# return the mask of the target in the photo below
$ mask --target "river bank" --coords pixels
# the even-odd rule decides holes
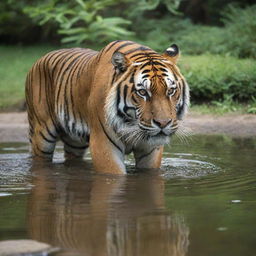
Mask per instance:
[[[236,113],[221,115],[209,115],[201,114],[194,112],[190,112],[187,116],[184,121],[182,126],[184,126],[187,133],[192,134],[223,134],[228,135],[234,137],[249,137],[256,136],[256,115],[244,114],[236,114]],[[0,113],[0,142],[27,142],[28,140],[27,134],[28,128],[27,116],[26,112],[13,112],[11,113]]]

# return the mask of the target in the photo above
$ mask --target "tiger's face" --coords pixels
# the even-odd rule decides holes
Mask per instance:
[[[155,53],[153,54],[146,54],[136,61],[124,59],[119,60],[119,70],[116,70],[118,78],[112,91],[108,97],[107,105],[112,107],[107,107],[107,114],[107,118],[120,136],[126,140],[132,140],[133,144],[139,141],[149,142],[151,144],[157,144],[161,145],[169,142],[169,136],[175,133],[178,128],[178,120],[181,120],[187,109],[189,102],[189,94],[188,87],[185,80],[176,66],[174,60],[166,54],[160,55]],[[126,58],[118,53],[118,58]],[[116,113],[116,117],[113,117],[114,113]],[[179,48],[175,48],[177,52]],[[122,67],[120,64],[122,60]]]

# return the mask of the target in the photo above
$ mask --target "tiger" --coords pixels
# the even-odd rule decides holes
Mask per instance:
[[[31,148],[31,154],[34,159],[43,159],[52,161],[57,140],[63,141],[65,159],[81,159],[89,148],[92,161],[95,170],[102,173],[119,174],[126,174],[127,172],[124,161],[127,154],[133,153],[136,169],[160,168],[164,145],[170,143],[170,137],[177,131],[180,122],[187,112],[190,100],[188,84],[177,66],[180,53],[179,47],[174,43],[161,54],[148,47],[132,41],[118,40],[110,43],[99,51],[86,48],[76,48],[62,49],[49,52],[38,60],[27,74],[25,91],[29,126],[29,137]]]

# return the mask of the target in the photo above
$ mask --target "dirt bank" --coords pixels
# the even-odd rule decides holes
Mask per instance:
[[[228,114],[221,116],[207,115],[203,115],[196,113],[191,112],[186,118],[183,125],[189,133],[196,134],[224,134],[232,136],[247,137],[256,136],[256,115],[250,115]],[[26,114],[25,112],[21,112],[17,113],[0,113],[0,142],[28,142],[27,135],[28,126]]]

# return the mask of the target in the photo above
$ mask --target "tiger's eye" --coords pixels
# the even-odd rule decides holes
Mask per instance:
[[[138,90],[138,93],[142,96],[146,96],[147,95],[147,91],[143,89],[139,89],[141,90]]]
[[[173,94],[174,94],[175,90],[175,88],[169,88],[167,91],[167,95],[169,96]]]

